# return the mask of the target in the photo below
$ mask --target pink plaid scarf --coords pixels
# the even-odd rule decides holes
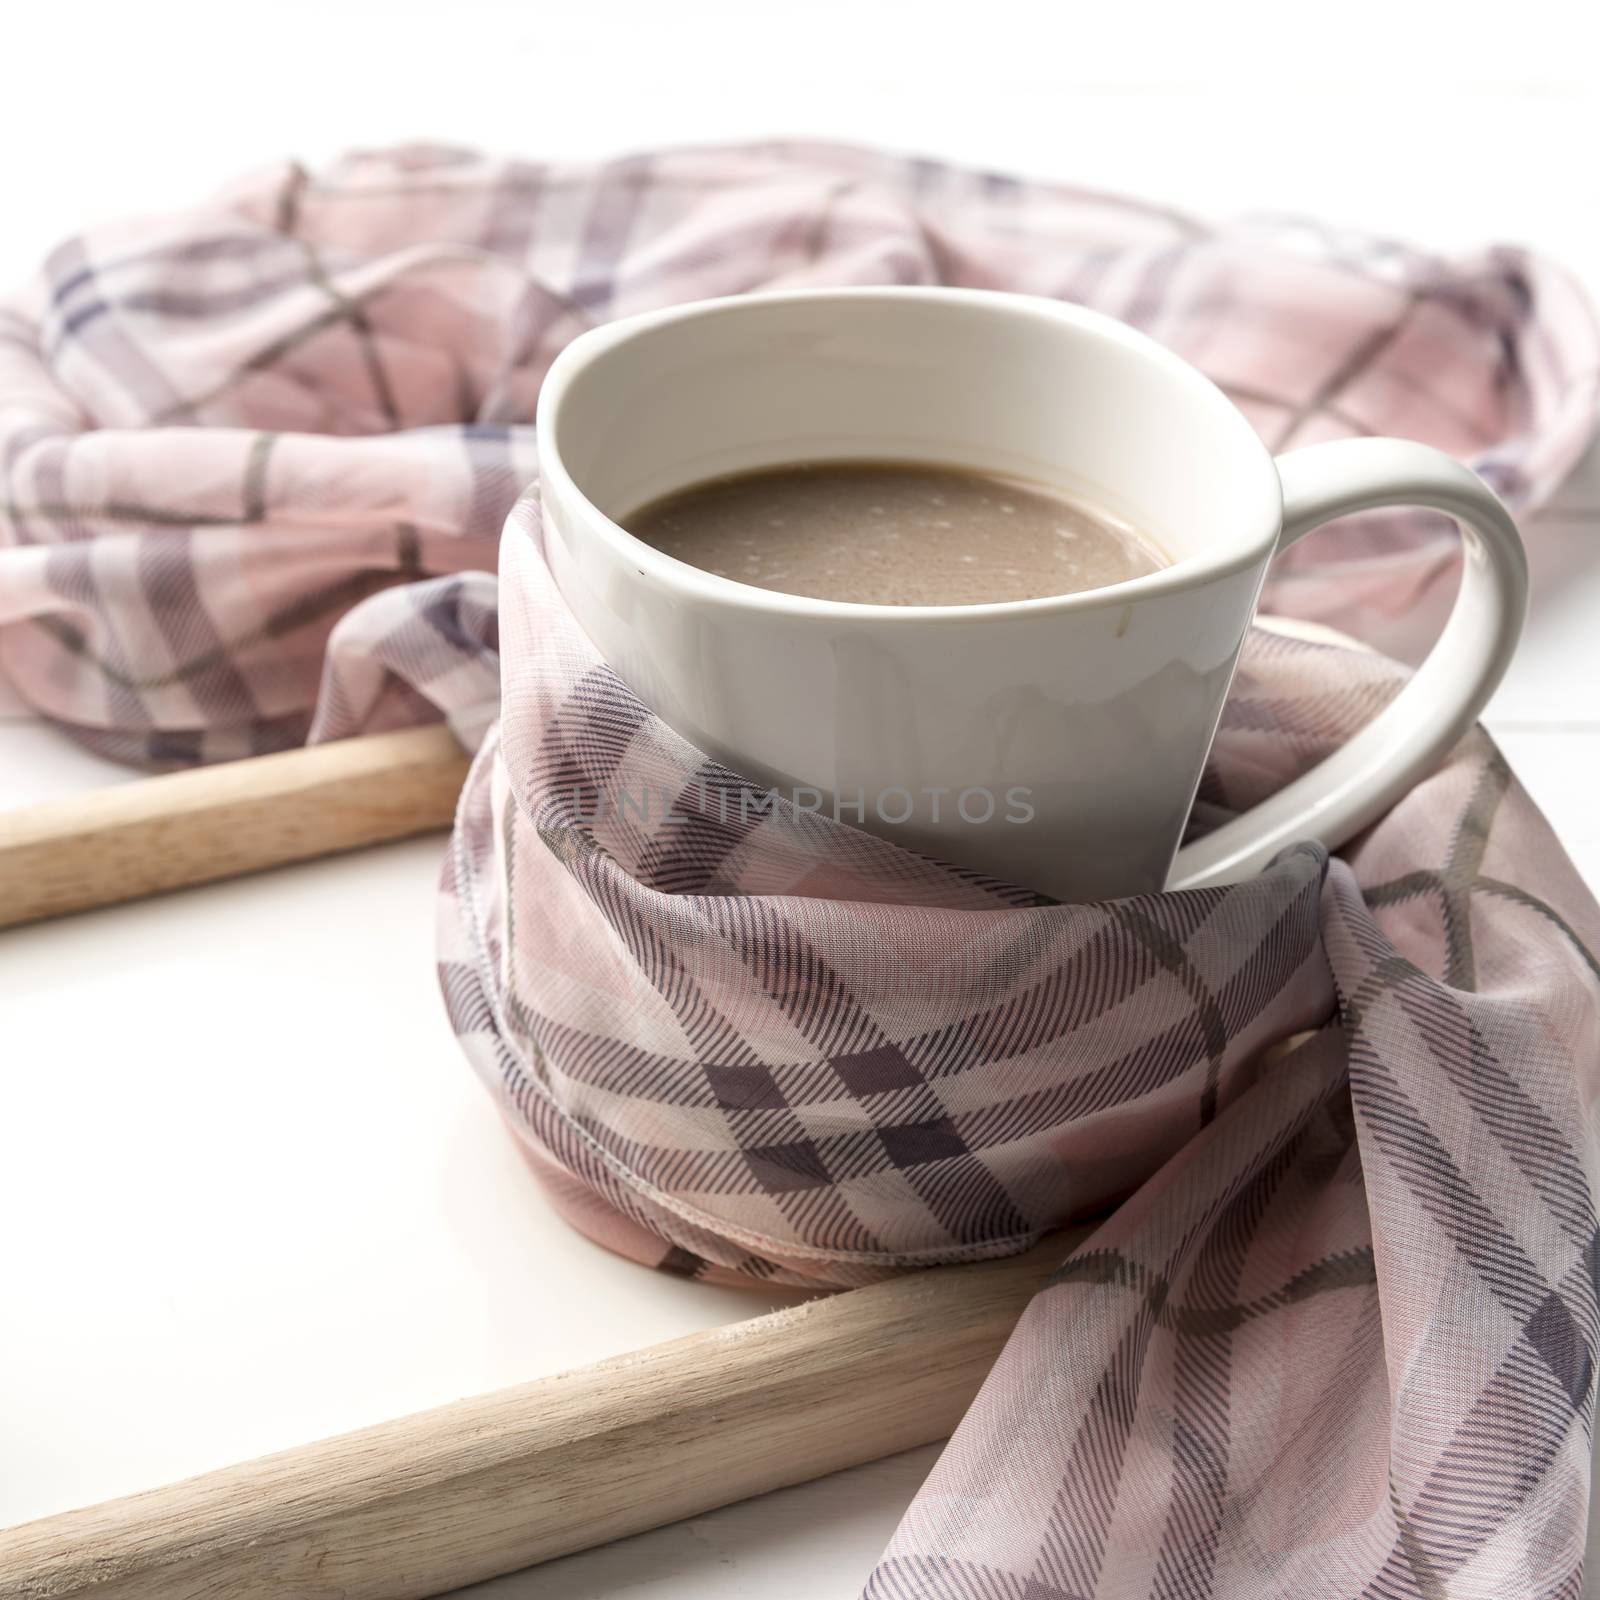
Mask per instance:
[[[1287,224],[1215,229],[1121,201],[831,147],[673,153],[573,171],[416,150],[267,175],[200,212],[72,240],[0,320],[0,662],[35,705],[104,750],[161,765],[240,754],[444,712],[469,744],[486,729],[444,876],[440,973],[461,1038],[564,1215],[610,1246],[677,1273],[832,1285],[1018,1249],[1069,1218],[1116,1210],[1038,1296],[867,1587],[872,1596],[1031,1600],[1134,1596],[1575,1596],[1581,1588],[1600,1269],[1591,1106],[1600,1058],[1600,913],[1487,738],[1477,734],[1339,862],[1305,845],[1240,887],[1066,908],[946,868],[812,813],[736,803],[748,787],[661,724],[596,658],[548,580],[534,496],[505,523],[498,608],[490,566],[504,515],[530,470],[533,396],[555,350],[590,321],[698,295],[826,282],[945,281],[1068,296],[1136,322],[1201,364],[1279,445],[1358,431],[1413,435],[1466,456],[1515,505],[1536,504],[1574,460],[1592,425],[1600,346],[1583,304],[1561,276],[1513,251],[1458,265]],[[1401,681],[1386,660],[1260,635],[1249,644],[1196,812],[1198,825],[1250,804],[1349,735]],[[1337,526],[1296,548],[1274,578],[1268,607],[1372,628],[1408,615],[1450,569],[1452,542],[1424,517]],[[619,782],[677,794],[672,829],[607,815],[586,801]]]

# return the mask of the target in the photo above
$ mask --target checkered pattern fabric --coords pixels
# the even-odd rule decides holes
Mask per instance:
[[[1600,1073],[1600,912],[1488,739],[1477,733],[1340,861],[1304,844],[1247,884],[1094,905],[1056,906],[770,797],[703,755],[651,714],[599,659],[566,610],[544,564],[533,496],[509,520],[502,558],[503,709],[466,786],[441,897],[440,970],[455,1029],[558,1207],[601,1243],[665,1270],[710,1279],[853,1286],[908,1267],[1008,1254],[1073,1218],[1110,1214],[1035,1300],[871,1581],[870,1596],[1018,1600],[1107,1597],[1577,1596],[1581,1580],[1597,1341],[1594,1101]],[[1337,747],[1396,691],[1405,674],[1385,658],[1258,633],[1250,640],[1204,785],[1209,817],[1240,810]]]
[[[531,425],[541,376],[564,343],[594,323],[694,297],[816,285],[944,282],[1077,300],[1134,324],[1198,364],[1244,409],[1274,448],[1364,433],[1420,438],[1466,459],[1518,510],[1540,501],[1576,459],[1593,424],[1600,342],[1582,298],[1562,273],[1516,249],[1454,261],[1292,220],[1259,219],[1218,226],[1124,199],[850,148],[788,144],[644,154],[596,167],[544,165],[429,148],[357,154],[315,174],[295,165],[265,171],[190,212],[103,226],[64,242],[0,312],[0,668],[35,707],[112,756],[161,767],[220,759],[447,714],[470,741],[493,719],[492,588],[477,578],[430,586],[419,580],[493,570],[500,525],[535,466]],[[1447,595],[1458,543],[1442,519],[1390,512],[1323,529],[1285,554],[1266,596],[1269,608],[1346,627],[1395,650],[1430,595]]]
[[[1190,356],[1232,393],[1273,445],[1365,432],[1419,436],[1467,458],[1517,506],[1537,503],[1573,461],[1593,425],[1600,341],[1568,282],[1517,251],[1451,263],[1297,224],[1209,226],[1129,202],[829,146],[678,152],[573,170],[414,150],[266,174],[191,215],[103,229],[64,245],[0,323],[0,663],[36,706],[95,745],[132,760],[176,765],[445,714],[477,754],[440,896],[440,978],[461,1041],[561,1212],[607,1246],[680,1275],[825,1287],[1018,1250],[1070,1218],[1105,1217],[1036,1299],[867,1586],[873,1600],[1564,1598],[1580,1594],[1599,1316],[1594,1103],[1600,1067],[1600,912],[1487,738],[1477,733],[1339,861],[1306,844],[1242,886],[1062,907],[771,799],[664,727],[596,657],[549,580],[535,491],[503,520],[530,468],[533,396],[555,350],[592,321],[693,296],[818,283],[946,281],[1064,296],[1122,315]],[[1238,812],[1350,737],[1404,678],[1388,660],[1256,633],[1249,642],[1195,811],[1197,828]],[[1375,632],[1439,592],[1454,546],[1431,521],[1392,515],[1330,528],[1293,549],[1272,581],[1275,607]],[[606,804],[620,793],[667,798],[642,812]]]

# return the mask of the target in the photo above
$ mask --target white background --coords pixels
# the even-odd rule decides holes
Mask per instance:
[[[22,1520],[756,1312],[773,1301],[660,1278],[600,1254],[550,1218],[451,1040],[433,987],[431,914],[440,840],[426,840],[0,937],[0,1523]],[[186,203],[243,170],[290,153],[318,160],[344,147],[417,139],[483,144],[538,157],[603,155],[645,145],[794,133],[860,140],[1148,196],[1204,213],[1296,210],[1454,250],[1493,239],[1532,243],[1567,262],[1600,298],[1600,37],[1575,6],[1228,5],[902,4],[469,4],[80,4],[10,10],[0,114],[0,282],[18,278],[59,236],[98,218]],[[932,1457],[929,1449],[484,1586],[503,1600],[622,1595],[642,1600],[850,1600]],[[1600,458],[1533,533],[1537,597],[1526,647],[1487,719],[1592,883],[1600,885]],[[125,778],[76,751],[0,694],[0,805]]]

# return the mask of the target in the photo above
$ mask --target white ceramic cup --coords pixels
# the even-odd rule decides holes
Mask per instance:
[[[537,413],[548,557],[561,592],[608,664],[667,723],[739,773],[909,846],[1068,901],[1240,880],[1302,837],[1339,847],[1434,767],[1475,718],[1509,662],[1526,608],[1526,560],[1511,517],[1475,474],[1428,446],[1378,438],[1317,444],[1274,459],[1227,397],[1199,372],[1145,337],[1099,314],[1041,298],[939,288],[874,288],[771,294],[691,304],[607,325],[578,337],[551,367]],[[1062,597],[961,606],[898,607],[794,597],[711,575],[636,540],[622,526],[643,503],[712,476],[792,461],[899,458],[1038,479],[1128,521],[1165,552],[1172,564],[1131,581]],[[1339,752],[1265,803],[1183,850],[1178,845],[1271,556],[1330,517],[1389,504],[1437,508],[1461,523],[1467,551],[1460,593],[1440,642],[1400,696]]]

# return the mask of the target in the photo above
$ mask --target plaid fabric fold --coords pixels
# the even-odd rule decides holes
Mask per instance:
[[[512,514],[502,554],[503,714],[466,787],[441,896],[440,976],[461,1041],[558,1207],[592,1238],[656,1267],[702,1278],[848,1287],[910,1267],[1011,1253],[1073,1218],[1111,1214],[1036,1298],[868,1586],[870,1597],[1048,1600],[1131,1597],[1576,1596],[1581,1582],[1597,1347],[1594,1098],[1600,1078],[1600,912],[1487,737],[1478,732],[1340,861],[1304,844],[1242,886],[1057,907],[772,798],[706,757],[653,716],[610,671],[569,616],[544,564],[536,497]],[[1204,785],[1215,817],[1250,804],[1345,741],[1404,681],[1393,662],[1259,631],[1251,637]]]
[[[474,673],[483,641],[459,638],[440,590],[392,595],[421,579],[494,569],[500,524],[534,469],[532,422],[541,377],[562,345],[593,323],[691,298],[826,284],[949,283],[1076,300],[1137,325],[1203,368],[1278,448],[1346,435],[1393,434],[1428,441],[1468,461],[1519,511],[1543,500],[1587,442],[1600,383],[1600,335],[1575,285],[1541,259],[1505,247],[1456,261],[1292,219],[1256,218],[1219,226],[1126,199],[846,147],[800,143],[672,151],[587,167],[536,164],[426,147],[353,155],[316,174],[294,164],[264,171],[189,212],[102,226],[64,242],[0,312],[0,667],[33,706],[111,756],[162,767],[225,758],[447,714],[470,739],[493,717],[492,673]],[[1346,627],[1402,656],[1450,588],[1458,541],[1442,518],[1390,512],[1344,522],[1298,543],[1275,568],[1266,608]],[[339,664],[384,657],[350,692],[321,683],[332,630],[354,611]]]
[[[1600,912],[1488,739],[1477,733],[1339,861],[1306,844],[1239,887],[1061,907],[769,798],[667,729],[601,663],[562,605],[543,560],[530,425],[540,378],[565,340],[595,321],[696,296],[823,283],[950,282],[1069,297],[1138,324],[1210,372],[1276,446],[1362,432],[1421,437],[1470,461],[1519,509],[1538,504],[1577,457],[1593,426],[1600,344],[1583,301],[1558,271],[1510,249],[1454,262],[1293,222],[1210,225],[1129,201],[834,146],[687,150],[571,169],[416,148],[261,174],[193,213],[102,228],[64,244],[0,315],[0,666],[41,713],[118,758],[174,766],[443,716],[478,754],[463,799],[440,896],[440,980],[460,1039],[556,1206],[585,1233],[659,1269],[711,1279],[847,1287],[913,1266],[1007,1254],[1072,1218],[1106,1218],[1038,1296],[867,1586],[874,1600],[1577,1596],[1581,1586],[1597,1346],[1594,1100],[1600,1068]],[[1256,632],[1248,643],[1195,811],[1196,829],[1246,808],[1346,740],[1404,681],[1392,661]],[[1267,605],[1395,643],[1447,588],[1455,540],[1430,518],[1391,514],[1341,523],[1296,546],[1274,572]],[[666,801],[637,811],[607,803],[625,792]]]

